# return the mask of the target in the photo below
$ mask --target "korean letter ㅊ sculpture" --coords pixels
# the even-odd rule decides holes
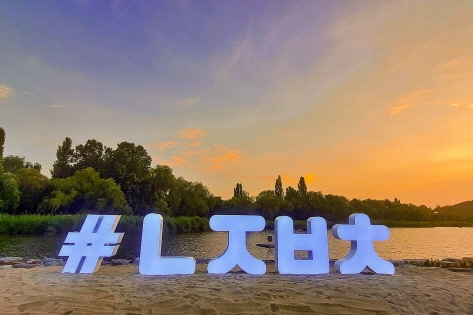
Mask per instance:
[[[335,238],[351,241],[350,251],[345,257],[335,262],[335,266],[336,270],[343,274],[354,274],[362,272],[367,267],[378,274],[394,274],[395,269],[393,264],[379,257],[374,248],[373,241],[380,241],[387,240],[390,235],[389,229],[383,225],[371,225],[369,217],[365,214],[358,213],[350,215],[348,225],[337,224],[332,228],[332,232]]]

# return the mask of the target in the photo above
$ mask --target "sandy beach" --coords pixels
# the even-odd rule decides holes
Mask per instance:
[[[10,269],[0,270],[0,314],[278,314],[459,314],[473,314],[473,302],[471,288],[473,281],[473,272],[454,272],[444,269],[404,265],[397,267],[395,275],[379,275],[373,274],[343,275],[333,272],[327,275],[311,276],[295,276],[281,275],[276,272],[273,264],[269,264],[267,273],[258,277],[237,271],[224,275],[208,275],[205,264],[198,264],[195,275],[154,277],[138,275],[138,265],[114,266],[102,266],[96,274],[61,274],[62,267],[47,267],[27,269]]]

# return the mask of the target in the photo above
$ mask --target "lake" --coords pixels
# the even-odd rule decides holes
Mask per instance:
[[[436,227],[438,228],[390,228],[391,235],[390,239],[384,242],[375,242],[375,249],[382,258],[394,260],[399,259],[435,259],[473,257],[473,228]],[[227,234],[222,232],[205,232],[198,233],[163,235],[162,254],[166,256],[187,256],[206,259],[218,257],[225,249],[227,244]],[[47,236],[0,236],[0,257],[9,256],[17,256],[28,258],[56,257],[61,247],[66,235],[49,235]],[[274,250],[258,247],[257,243],[267,243],[267,236],[273,236],[272,230],[267,232],[249,233],[247,239],[247,246],[251,254],[259,259],[274,259]],[[141,240],[141,235],[125,233],[123,240],[114,258],[134,259],[139,256],[139,252]],[[349,242],[335,239],[328,230],[330,259],[337,259],[346,255],[349,249]]]

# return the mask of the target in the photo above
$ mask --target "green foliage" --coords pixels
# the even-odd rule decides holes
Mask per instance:
[[[168,233],[181,233],[196,232],[209,231],[210,229],[209,224],[209,220],[201,217],[194,216],[192,217],[168,217],[164,219],[164,224]]]
[[[436,207],[433,212],[435,213],[434,218],[437,221],[445,221],[443,220],[454,221],[473,222],[473,201],[466,201],[452,206]]]
[[[49,184],[49,179],[43,175],[36,169],[25,168],[21,168],[15,173],[19,181],[19,190],[21,195],[20,202],[18,208],[18,213],[21,214],[35,213],[38,211],[38,207],[41,202],[51,191],[51,187]]]
[[[151,162],[151,158],[143,146],[127,142],[120,142],[115,150],[108,148],[105,150],[104,163],[105,164],[103,178],[112,178],[121,188],[129,205],[133,210],[134,214],[143,215],[152,211],[153,198],[149,192],[149,183],[148,178]]]
[[[255,202],[255,213],[262,216],[268,220],[274,220],[281,211],[284,201],[283,199],[276,197],[275,192],[271,190],[267,190],[262,192],[256,197]]]
[[[39,163],[33,163],[25,161],[25,157],[22,157],[10,155],[8,156],[3,158],[3,162],[2,162],[4,169],[5,172],[16,173],[19,169],[26,168],[35,169],[39,171],[41,171],[42,167]]]
[[[306,195],[307,193],[307,188],[304,177],[300,177],[300,179],[298,183],[298,191],[300,195]]]
[[[73,153],[73,158],[74,164],[73,166],[74,170],[82,170],[90,167],[94,169],[99,172],[103,172],[104,164],[103,156],[105,148],[102,143],[94,139],[90,140],[90,139],[83,145],[77,145]]]
[[[24,235],[57,234],[64,234],[70,231],[75,231],[79,230],[85,220],[85,216],[52,216],[30,215],[17,216],[0,214],[0,234],[17,235],[23,234]]]
[[[74,158],[74,151],[72,148],[72,140],[68,137],[66,137],[62,144],[58,148],[56,154],[57,160],[53,164],[53,168],[51,171],[52,178],[66,178],[74,174],[74,170],[72,165]]]
[[[98,173],[93,168],[88,168],[81,171],[76,171],[74,175],[64,179],[55,179],[51,181],[54,190],[53,190],[47,203],[48,203],[52,213],[72,214],[81,213],[110,214],[131,214],[131,210],[126,205],[125,197],[119,186],[111,179],[101,179]]]
[[[242,188],[242,184],[241,183],[237,183],[236,186],[236,188],[234,188],[234,197],[238,197],[243,196],[244,192]]]
[[[9,172],[3,172],[3,167],[0,167],[0,213],[6,213],[15,214],[20,201],[19,179],[13,174]]]

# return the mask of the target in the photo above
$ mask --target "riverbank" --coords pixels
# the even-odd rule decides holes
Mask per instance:
[[[79,231],[85,219],[86,215],[25,215],[16,216],[12,215],[0,214],[0,235],[63,235],[73,231]],[[164,217],[164,234],[186,233],[210,231],[209,223],[209,219],[195,216],[193,217]],[[373,220],[373,224],[379,224],[388,226],[389,228],[400,227],[414,228],[435,227],[473,227],[473,222],[457,222],[443,221],[421,222],[386,220]],[[120,232],[140,234],[142,230],[143,217],[135,216],[122,215],[117,227],[116,232]],[[305,230],[308,222],[301,220],[294,220],[294,229],[299,230]],[[274,221],[266,221],[266,230],[274,230]],[[327,228],[331,228],[333,224],[329,222]]]
[[[198,264],[196,274],[185,276],[150,277],[139,275],[137,265],[111,266],[102,266],[97,273],[89,275],[71,274],[61,274],[62,267],[50,267],[0,270],[0,283],[9,285],[0,285],[0,314],[189,314],[396,314],[440,314],[444,313],[465,314],[473,313],[470,290],[473,272],[458,273],[439,268],[430,268],[407,265],[397,266],[395,275],[375,275],[371,274],[345,275],[334,273],[318,276],[295,276],[281,275],[276,272],[273,263],[269,263],[267,273],[260,276],[248,275],[237,270],[227,275],[209,275],[206,270],[207,264]]]
[[[0,214],[0,235],[53,235],[66,234],[72,231],[79,231],[85,219],[86,215],[21,215],[19,216]],[[209,219],[195,216],[193,217],[164,217],[164,229],[163,233],[183,233],[209,231]],[[141,233],[143,221],[143,217],[135,216],[122,215],[116,229],[116,232],[135,233]]]

